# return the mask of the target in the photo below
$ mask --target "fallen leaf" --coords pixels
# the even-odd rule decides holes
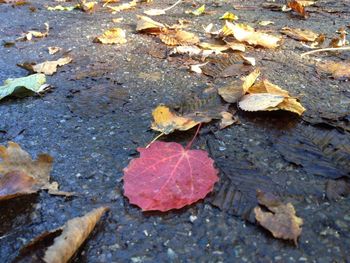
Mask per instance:
[[[71,11],[80,7],[78,6],[80,5],[68,6],[56,5],[58,6],[49,7],[51,6],[47,7],[47,10],[52,11]]]
[[[230,12],[227,12],[218,19],[223,20],[227,20],[232,22],[233,21],[238,20],[238,16],[237,16],[234,14]]]
[[[40,154],[37,160],[32,160],[29,154],[23,150],[19,145],[13,142],[8,142],[8,147],[0,146],[0,158],[3,160],[0,163],[0,200],[4,200],[13,198],[22,195],[34,193],[42,189],[50,189],[50,173],[52,166],[53,158],[46,154]]]
[[[203,49],[212,50],[213,50],[221,52],[226,51],[232,48],[229,45],[225,44],[226,45],[219,44],[215,44],[204,42],[202,42],[197,45]]]
[[[276,23],[275,22],[267,20],[263,20],[265,21],[260,21],[258,24],[262,26],[266,26],[272,24]]]
[[[294,0],[292,0],[288,2],[288,7],[291,8],[291,9],[305,18],[309,17],[308,16],[307,11],[306,13],[305,8],[302,2],[303,1]]]
[[[204,3],[203,5],[196,9],[197,10],[192,11],[188,11],[185,13],[189,13],[196,16],[199,16],[205,13],[205,9],[206,7]]]
[[[166,34],[160,34],[159,37],[161,41],[167,45],[172,46],[185,45],[193,45],[199,43],[199,38],[194,34],[186,31],[180,30],[176,30],[174,31],[169,31],[168,30]]]
[[[213,167],[214,161],[208,157],[207,151],[199,150],[192,150],[184,149],[179,143],[157,142],[152,143],[148,148],[137,148],[140,153],[140,157],[132,160],[124,170],[124,193],[131,203],[137,205],[144,211],[156,210],[163,211],[167,211],[173,209],[178,209],[204,198],[207,194],[213,190],[214,185],[219,179],[217,175],[218,171]]]
[[[150,10],[145,10],[144,13],[149,16],[152,16],[165,15],[166,13],[167,12],[163,9],[148,9]]]
[[[316,64],[317,71],[318,73],[322,73],[331,74],[333,78],[338,79],[350,79],[350,63],[348,62],[325,61],[324,61]]]
[[[218,88],[218,94],[227,102],[231,103],[235,103],[241,99],[241,98],[248,90],[254,83],[260,74],[260,70],[256,69],[247,76],[244,78],[232,82],[228,85],[227,86]]]
[[[23,34],[23,36],[18,39],[23,40],[28,40],[28,41],[32,40],[33,36],[35,38],[43,38],[48,36],[49,30],[49,25],[48,23],[44,23],[46,30],[44,32],[36,31],[28,31],[27,33]]]
[[[244,95],[241,99],[238,104],[241,109],[245,111],[251,111],[249,112],[258,111],[265,111],[269,109],[269,108],[273,108],[275,107],[282,102],[283,102],[284,98],[283,96],[267,93],[259,93],[255,94],[252,94]]]
[[[284,27],[284,28],[281,29],[281,33],[282,33],[294,39],[302,41],[314,42],[318,38],[319,34],[312,32],[314,31],[304,29]]]
[[[46,84],[45,86],[46,78],[44,74],[34,74],[29,76],[20,78],[12,79],[8,79],[4,81],[3,86],[0,86],[0,100],[7,96],[11,95],[11,94],[15,95],[19,93],[21,93],[25,90],[28,90],[36,93],[40,93],[44,91],[48,86]]]
[[[267,48],[275,48],[279,46],[279,43],[281,39],[282,38],[271,35],[257,31],[253,28],[247,25],[243,24],[233,24],[227,21],[226,20],[226,25],[228,29],[228,30],[238,41],[247,43],[254,46],[261,46]]]
[[[98,43],[107,44],[124,44],[127,42],[126,38],[126,34],[124,30],[120,28],[112,28],[108,30],[107,30],[101,35],[95,38],[94,41],[94,42]]]
[[[70,262],[70,261],[92,232],[96,225],[109,208],[105,207],[100,207],[93,210],[83,216],[74,218],[68,221],[62,226],[59,228],[49,231],[43,233],[31,241],[21,249],[17,260],[21,262],[35,262],[58,263]],[[53,243],[51,246],[47,247],[44,245]]]
[[[82,11],[87,12],[92,12],[94,10],[95,6],[98,3],[94,1],[87,2],[85,1],[80,1],[79,7]]]
[[[61,58],[55,61],[46,61],[42,63],[36,64],[27,63],[19,64],[17,65],[28,70],[32,72],[42,73],[46,75],[52,75],[57,71],[57,67],[65,65],[71,62],[72,60],[72,58],[68,57],[63,57],[65,58]]]
[[[246,91],[246,92],[253,93],[268,93],[278,95],[285,97],[289,97],[289,92],[282,89],[278,86],[272,83],[266,79],[263,80],[258,82],[249,86],[249,87]]]
[[[141,16],[139,15],[137,16],[138,20],[136,30],[136,31],[141,32],[152,34],[158,34],[166,30],[166,26],[164,24],[157,22],[150,18],[146,16]]]
[[[112,21],[114,23],[121,23],[119,22],[123,21],[124,18],[120,17],[122,18],[113,18]]]
[[[116,6],[111,6],[107,5],[106,7],[112,10],[112,14],[114,14],[121,11],[131,9],[137,6],[138,1],[137,0],[133,0],[127,3],[124,3],[120,5]]]
[[[219,129],[223,129],[235,123],[236,122],[238,121],[234,119],[232,114],[228,112],[222,112],[220,113],[222,117],[222,118],[219,125]]]
[[[201,68],[201,67],[205,66],[208,62],[206,62],[204,63],[192,65],[190,67],[190,71],[200,74],[204,73],[203,72]]]
[[[295,245],[297,245],[297,240],[300,235],[302,231],[301,225],[303,224],[302,218],[296,216],[296,211],[291,203],[284,204],[279,201],[275,196],[258,191],[257,196],[260,205],[262,205],[270,211],[263,211],[260,206],[254,207],[255,217],[261,226],[270,231],[275,238],[285,239],[294,241]]]
[[[163,105],[160,105],[156,107],[152,113],[154,120],[154,121],[151,126],[152,129],[167,134],[171,133],[175,130],[182,130],[182,131],[190,129],[200,123],[184,116],[179,116],[174,113],[171,112],[169,108]]]
[[[189,56],[200,55],[202,53],[202,49],[196,46],[177,46],[179,47],[175,47],[170,53],[170,55],[175,54],[188,54]]]
[[[56,47],[54,46],[52,47],[48,47],[48,51],[50,55],[56,54],[58,52],[62,50],[60,47]]]

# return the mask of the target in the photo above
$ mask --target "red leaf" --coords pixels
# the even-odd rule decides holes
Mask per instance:
[[[204,198],[208,193],[212,191],[215,183],[219,179],[217,175],[218,171],[213,166],[214,162],[204,150],[190,150],[184,149],[179,143],[154,142],[147,148],[137,148],[140,153],[140,157],[132,160],[124,170],[124,193],[132,204],[139,206],[144,211],[154,210],[167,211],[173,209],[178,209]]]

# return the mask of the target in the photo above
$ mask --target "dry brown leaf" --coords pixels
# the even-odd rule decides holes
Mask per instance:
[[[297,245],[297,240],[300,235],[302,231],[301,225],[303,224],[302,218],[296,216],[296,211],[291,203],[283,204],[274,196],[260,192],[258,192],[257,196],[259,204],[270,210],[266,212],[262,210],[260,206],[254,207],[255,217],[261,226],[270,231],[275,238],[285,239],[294,241],[295,245]]]
[[[300,103],[296,98],[288,97],[286,98],[284,98],[283,102],[277,105],[277,109],[279,110],[283,110],[296,113],[296,114],[301,115],[306,110]],[[273,109],[267,109],[270,110],[275,110]]]
[[[227,102],[231,103],[235,103],[240,100],[241,97],[246,93],[250,86],[252,86],[260,74],[260,70],[256,69],[246,77],[236,81],[231,82],[228,86],[222,87],[218,89],[218,94]]]
[[[233,24],[229,22],[226,21],[226,27],[225,34],[228,35],[232,34],[238,41],[247,43],[254,46],[261,46],[267,48],[275,48],[279,46],[279,41],[280,43],[281,38],[276,36],[271,35],[257,31],[253,28],[247,25],[243,24]]]
[[[0,164],[0,200],[10,199],[21,195],[34,193],[42,189],[50,189],[50,173],[52,166],[53,158],[46,154],[39,155],[37,160],[32,160],[29,154],[23,150],[19,145],[13,142],[8,142],[8,147],[0,146],[0,157],[2,161]]]
[[[28,41],[32,40],[33,36],[35,38],[43,38],[48,36],[49,32],[49,25],[48,23],[44,23],[46,30],[44,32],[36,31],[29,31],[23,35],[23,36],[18,39],[23,40],[28,40]]]
[[[166,27],[165,25],[154,20],[146,16],[137,15],[138,20],[136,30],[136,31],[141,32],[152,34],[159,34],[164,31],[166,31]]]
[[[317,72],[330,74],[336,79],[350,79],[350,62],[344,62],[328,61],[324,61],[316,64]]]
[[[57,67],[65,65],[71,62],[72,60],[72,58],[68,57],[63,57],[65,58],[61,58],[55,61],[46,61],[42,63],[37,64],[33,64],[27,63],[19,64],[17,65],[28,70],[32,72],[42,73],[46,75],[52,75],[57,71]]]
[[[266,93],[258,93],[256,94],[249,94],[242,97],[238,104],[241,109],[245,111],[251,111],[249,112],[260,111],[265,111],[271,108],[274,108],[284,100],[284,97],[279,95],[272,94]]]
[[[305,10],[304,1],[295,0],[291,0],[293,1],[288,2],[288,7],[291,8],[291,9],[305,18],[309,17],[308,16],[307,12]]]
[[[188,54],[190,56],[200,55],[202,53],[202,49],[196,46],[177,46],[179,47],[175,47],[170,53],[170,55],[175,54]]]
[[[304,29],[296,28],[284,27],[283,29],[282,27],[281,33],[282,33],[294,39],[302,41],[314,42],[318,38],[319,34],[312,32],[314,31]]]
[[[54,47],[48,47],[48,51],[50,55],[56,54],[58,52],[62,50],[60,47],[52,46]]]
[[[120,5],[116,6],[111,6],[107,5],[106,7],[112,10],[112,14],[114,14],[121,11],[131,9],[135,7],[136,7],[136,6],[138,2],[137,0],[133,0],[127,3],[124,3]]]
[[[223,129],[237,122],[238,120],[234,118],[233,114],[232,114],[228,112],[224,111],[220,113],[222,117],[222,118],[219,125],[219,129]]]
[[[177,46],[182,45],[186,46],[189,45],[193,45],[199,43],[199,38],[194,34],[186,31],[180,30],[176,30],[174,31],[167,31],[166,34],[160,34],[159,37],[164,44],[171,46]]]
[[[258,82],[253,85],[250,86],[247,90],[248,93],[268,93],[282,96],[287,97],[289,97],[289,92],[282,89],[278,86],[274,84],[273,84],[266,79],[263,80]]]
[[[126,34],[124,30],[120,28],[112,28],[108,30],[107,30],[101,35],[95,38],[94,41],[95,42],[105,44],[124,44],[127,42],[126,38]]]
[[[262,26],[266,26],[272,24],[276,23],[275,22],[267,20],[262,20],[264,21],[260,21],[258,24]]]
[[[75,254],[91,233],[100,219],[109,208],[105,207],[100,207],[93,210],[81,217],[74,218],[66,222],[62,227],[49,231],[43,233],[34,239],[21,249],[16,262],[35,262],[58,263],[63,263],[70,262]],[[47,247],[47,244],[52,244],[51,246]]]
[[[154,121],[151,126],[152,129],[167,134],[171,133],[176,130],[182,130],[182,131],[190,129],[200,123],[195,121],[190,118],[183,116],[179,116],[174,113],[171,112],[169,108],[163,105],[160,105],[155,108],[152,113]]]

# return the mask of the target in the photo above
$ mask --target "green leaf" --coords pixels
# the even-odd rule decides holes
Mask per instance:
[[[46,78],[44,74],[35,74],[24,77],[13,79],[8,79],[4,81],[3,86],[0,86],[0,100],[9,95],[22,92],[27,89],[36,93],[40,93],[46,87],[45,82],[46,82]]]

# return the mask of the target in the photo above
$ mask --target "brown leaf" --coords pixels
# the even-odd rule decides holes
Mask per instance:
[[[41,189],[50,189],[50,173],[53,160],[51,156],[44,154],[39,155],[37,160],[33,161],[28,153],[21,149],[19,145],[13,142],[9,142],[7,148],[4,146],[0,146],[0,157],[2,161],[0,164],[0,200],[9,199],[18,196],[37,192]]]
[[[283,29],[282,27],[281,33],[282,33],[294,39],[302,41],[306,41],[311,42],[316,41],[317,37],[318,39],[319,34],[312,32],[314,31],[298,28],[293,28],[295,29],[288,27],[284,27]]]
[[[101,35],[95,38],[94,41],[94,42],[98,43],[107,44],[124,44],[127,42],[126,38],[126,34],[124,30],[120,28],[112,28],[108,30],[107,30]]]
[[[303,220],[299,217],[297,217],[294,207],[291,203],[284,204],[279,201],[275,196],[258,191],[257,196],[260,205],[265,207],[270,211],[263,211],[260,206],[254,207],[255,216],[256,220],[266,229],[270,231],[275,238],[285,239],[294,241],[295,245],[297,245],[297,240],[300,235],[302,231],[301,225],[303,224]]]
[[[48,36],[49,30],[49,25],[48,23],[44,23],[46,30],[44,32],[36,31],[29,31],[26,33],[20,38],[18,39],[23,40],[28,40],[30,41],[33,37],[36,38],[43,38]]]
[[[309,17],[308,16],[307,11],[306,13],[305,8],[303,4],[303,1],[293,0],[289,2],[288,3],[288,7],[292,8],[291,9],[305,18]]]
[[[325,73],[330,74],[336,79],[350,79],[350,62],[344,62],[328,61],[324,61],[316,64],[316,68],[318,73]]]
[[[219,129],[223,129],[233,124],[238,122],[238,118],[233,116],[234,115],[228,112],[224,111],[220,113],[222,117],[222,118],[219,125]]]
[[[55,54],[61,50],[61,48],[59,47],[54,46],[52,47],[48,47],[48,51],[50,55],[51,55]]]
[[[151,34],[159,34],[164,31],[166,31],[166,27],[165,25],[154,20],[146,16],[139,15],[137,16],[138,20],[136,28],[136,31]]]
[[[89,236],[104,213],[110,209],[106,207],[101,207],[93,210],[81,217],[74,218],[66,222],[67,223],[60,228],[45,232],[34,239],[21,249],[19,257],[17,259],[21,262],[35,262],[58,263],[63,263],[70,262],[74,255]],[[51,241],[53,244],[47,248],[45,245]]]
[[[176,46],[180,45],[182,46],[193,45],[199,43],[199,38],[194,34],[186,31],[180,30],[170,31],[170,30],[165,33],[167,34],[160,34],[159,37],[164,44],[171,46]]]
[[[228,86],[222,87],[218,89],[218,94],[227,102],[231,103],[235,103],[241,99],[241,98],[254,83],[260,74],[260,71],[261,70],[257,69],[244,78],[231,82]]]
[[[72,60],[72,58],[68,57],[63,57],[65,58],[61,58],[55,61],[46,61],[42,63],[36,64],[27,63],[19,64],[17,65],[28,70],[32,72],[42,73],[46,75],[52,75],[57,71],[57,67],[65,65],[71,62]]]

